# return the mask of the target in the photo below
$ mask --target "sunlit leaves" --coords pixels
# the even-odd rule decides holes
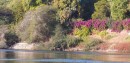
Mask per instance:
[[[125,14],[127,9],[128,0],[108,0],[110,5],[111,15],[112,19],[115,20],[121,20],[127,17],[126,16]]]
[[[105,19],[109,17],[110,17],[110,13],[109,4],[107,0],[100,0],[94,4],[95,10],[95,11],[92,16],[93,19]]]

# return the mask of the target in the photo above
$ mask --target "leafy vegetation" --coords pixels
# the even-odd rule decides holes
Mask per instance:
[[[94,4],[95,8],[95,12],[92,14],[92,18],[95,19],[108,19],[106,18],[110,17],[110,7],[108,2],[106,1],[108,0],[100,0]]]
[[[74,33],[72,33],[76,36],[83,38],[87,37],[90,33],[90,32],[89,28],[88,28],[84,26],[79,27],[81,28],[76,28],[74,29]]]
[[[99,32],[98,35],[102,37],[100,38],[104,38],[108,35],[108,31],[107,33],[105,29],[104,31]]]
[[[87,51],[92,49],[92,47],[93,47],[102,43],[103,43],[103,41],[99,39],[89,37],[88,36],[84,42],[81,42],[81,44],[85,47],[84,51],[85,49]]]
[[[22,21],[17,25],[16,32],[21,39],[21,40],[25,41],[23,40],[27,40],[29,42],[41,42],[39,41],[43,42],[49,40],[49,38],[51,35],[53,31],[53,27],[54,27],[56,22],[54,21],[56,21],[55,16],[55,10],[52,8],[48,6],[40,6],[34,11],[28,11],[25,15]]]
[[[18,22],[20,20],[22,20],[23,16],[27,10],[28,11],[30,9],[34,9],[41,4],[42,4],[42,0],[12,0],[7,6],[8,8],[12,10],[15,17],[15,21]]]
[[[57,10],[57,15],[58,21],[59,19],[61,24],[65,23],[69,21],[73,18],[78,18],[79,14],[80,6],[80,1],[78,0],[53,0],[52,6],[56,8]]]
[[[120,0],[115,0],[117,1],[113,0],[108,0],[110,5],[111,15],[112,19],[115,20],[121,20],[125,18],[126,18],[127,7],[128,1],[129,0],[122,0],[124,1]]]
[[[57,25],[55,30],[55,34],[53,38],[53,40],[52,44],[53,42],[52,47],[54,47],[54,50],[62,50],[72,47],[74,47],[79,44],[81,40],[79,38],[75,38],[75,37],[68,35],[67,37],[64,33],[61,25]]]
[[[62,50],[73,47],[77,46],[80,42],[86,43],[86,48],[89,48],[101,43],[103,42],[97,39],[90,39],[89,41],[88,36],[91,35],[96,34],[102,37],[103,38],[111,38],[106,31],[108,29],[112,29],[112,31],[117,32],[119,32],[123,30],[123,29],[130,30],[130,18],[129,20],[130,14],[130,4],[128,0],[0,0],[0,25],[9,25],[9,32],[14,33],[14,34],[7,33],[5,38],[8,40],[9,44],[16,44],[14,43],[19,41],[17,40],[11,40],[15,38],[16,38],[22,41],[24,41],[30,43],[35,43],[37,42],[43,44],[47,42],[49,42],[50,45],[47,47],[51,47],[53,49],[57,50]],[[10,46],[12,45],[7,45]]]

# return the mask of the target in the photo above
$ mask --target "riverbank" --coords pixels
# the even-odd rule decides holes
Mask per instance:
[[[130,32],[126,30],[122,30],[122,31],[118,33],[116,32],[111,32],[111,31],[109,28],[107,31],[109,36],[111,36],[111,38],[107,39],[101,39],[105,41],[105,42],[101,44],[96,46],[94,50],[93,48],[93,51],[104,52],[126,52],[126,53],[130,52],[130,47],[129,49],[130,45],[130,34],[129,36]]]
[[[104,42],[98,45],[96,45],[90,48],[90,51],[100,52],[111,53],[129,53],[130,51],[130,47],[129,49],[130,45],[130,32],[126,30],[121,30],[123,31],[116,33],[118,32],[113,32],[109,29],[105,31],[108,33],[103,37],[99,35],[95,34],[93,35],[89,35],[89,37],[98,39],[103,41]],[[76,47],[65,50],[68,51],[83,51],[85,48],[86,47],[82,45],[84,44],[80,44]]]
[[[116,53],[114,52],[129,53],[130,51],[130,32],[126,30],[122,30],[121,32],[112,32],[112,30],[111,29],[107,29],[107,30],[104,31],[106,32],[102,31],[107,34],[101,34],[102,30],[101,32],[93,33],[92,35],[88,35],[89,38],[84,39],[87,41],[83,42],[80,42],[75,46],[63,49],[54,49],[57,50],[62,51],[90,51],[101,52],[112,53],[110,52],[114,53],[112,52]],[[51,44],[53,44],[53,41],[51,40],[47,42],[41,43],[29,43],[25,41],[21,42],[19,41],[18,37],[12,34],[7,33],[8,31],[8,26],[1,26],[0,29],[1,29],[0,36],[0,46],[1,50],[2,48],[6,49],[10,48],[8,49],[17,49],[28,50],[55,50],[51,48],[49,49],[49,47],[51,47],[50,43]],[[70,36],[73,37],[75,36]],[[72,43],[71,45],[73,45]]]

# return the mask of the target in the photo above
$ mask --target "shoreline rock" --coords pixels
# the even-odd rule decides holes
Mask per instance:
[[[24,43],[20,42],[22,43],[18,43],[11,47],[10,48],[10,49],[14,49],[25,50],[38,50],[38,48],[40,45],[35,43],[27,44],[29,43]]]

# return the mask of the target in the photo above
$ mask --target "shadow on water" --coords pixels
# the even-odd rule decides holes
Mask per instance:
[[[107,54],[92,52],[66,52],[50,51],[35,51],[19,50],[0,50],[0,63],[47,63],[51,62],[52,63],[58,63],[56,62],[63,63],[78,63],[76,62],[85,63],[129,63],[130,61],[130,55],[128,54]]]

